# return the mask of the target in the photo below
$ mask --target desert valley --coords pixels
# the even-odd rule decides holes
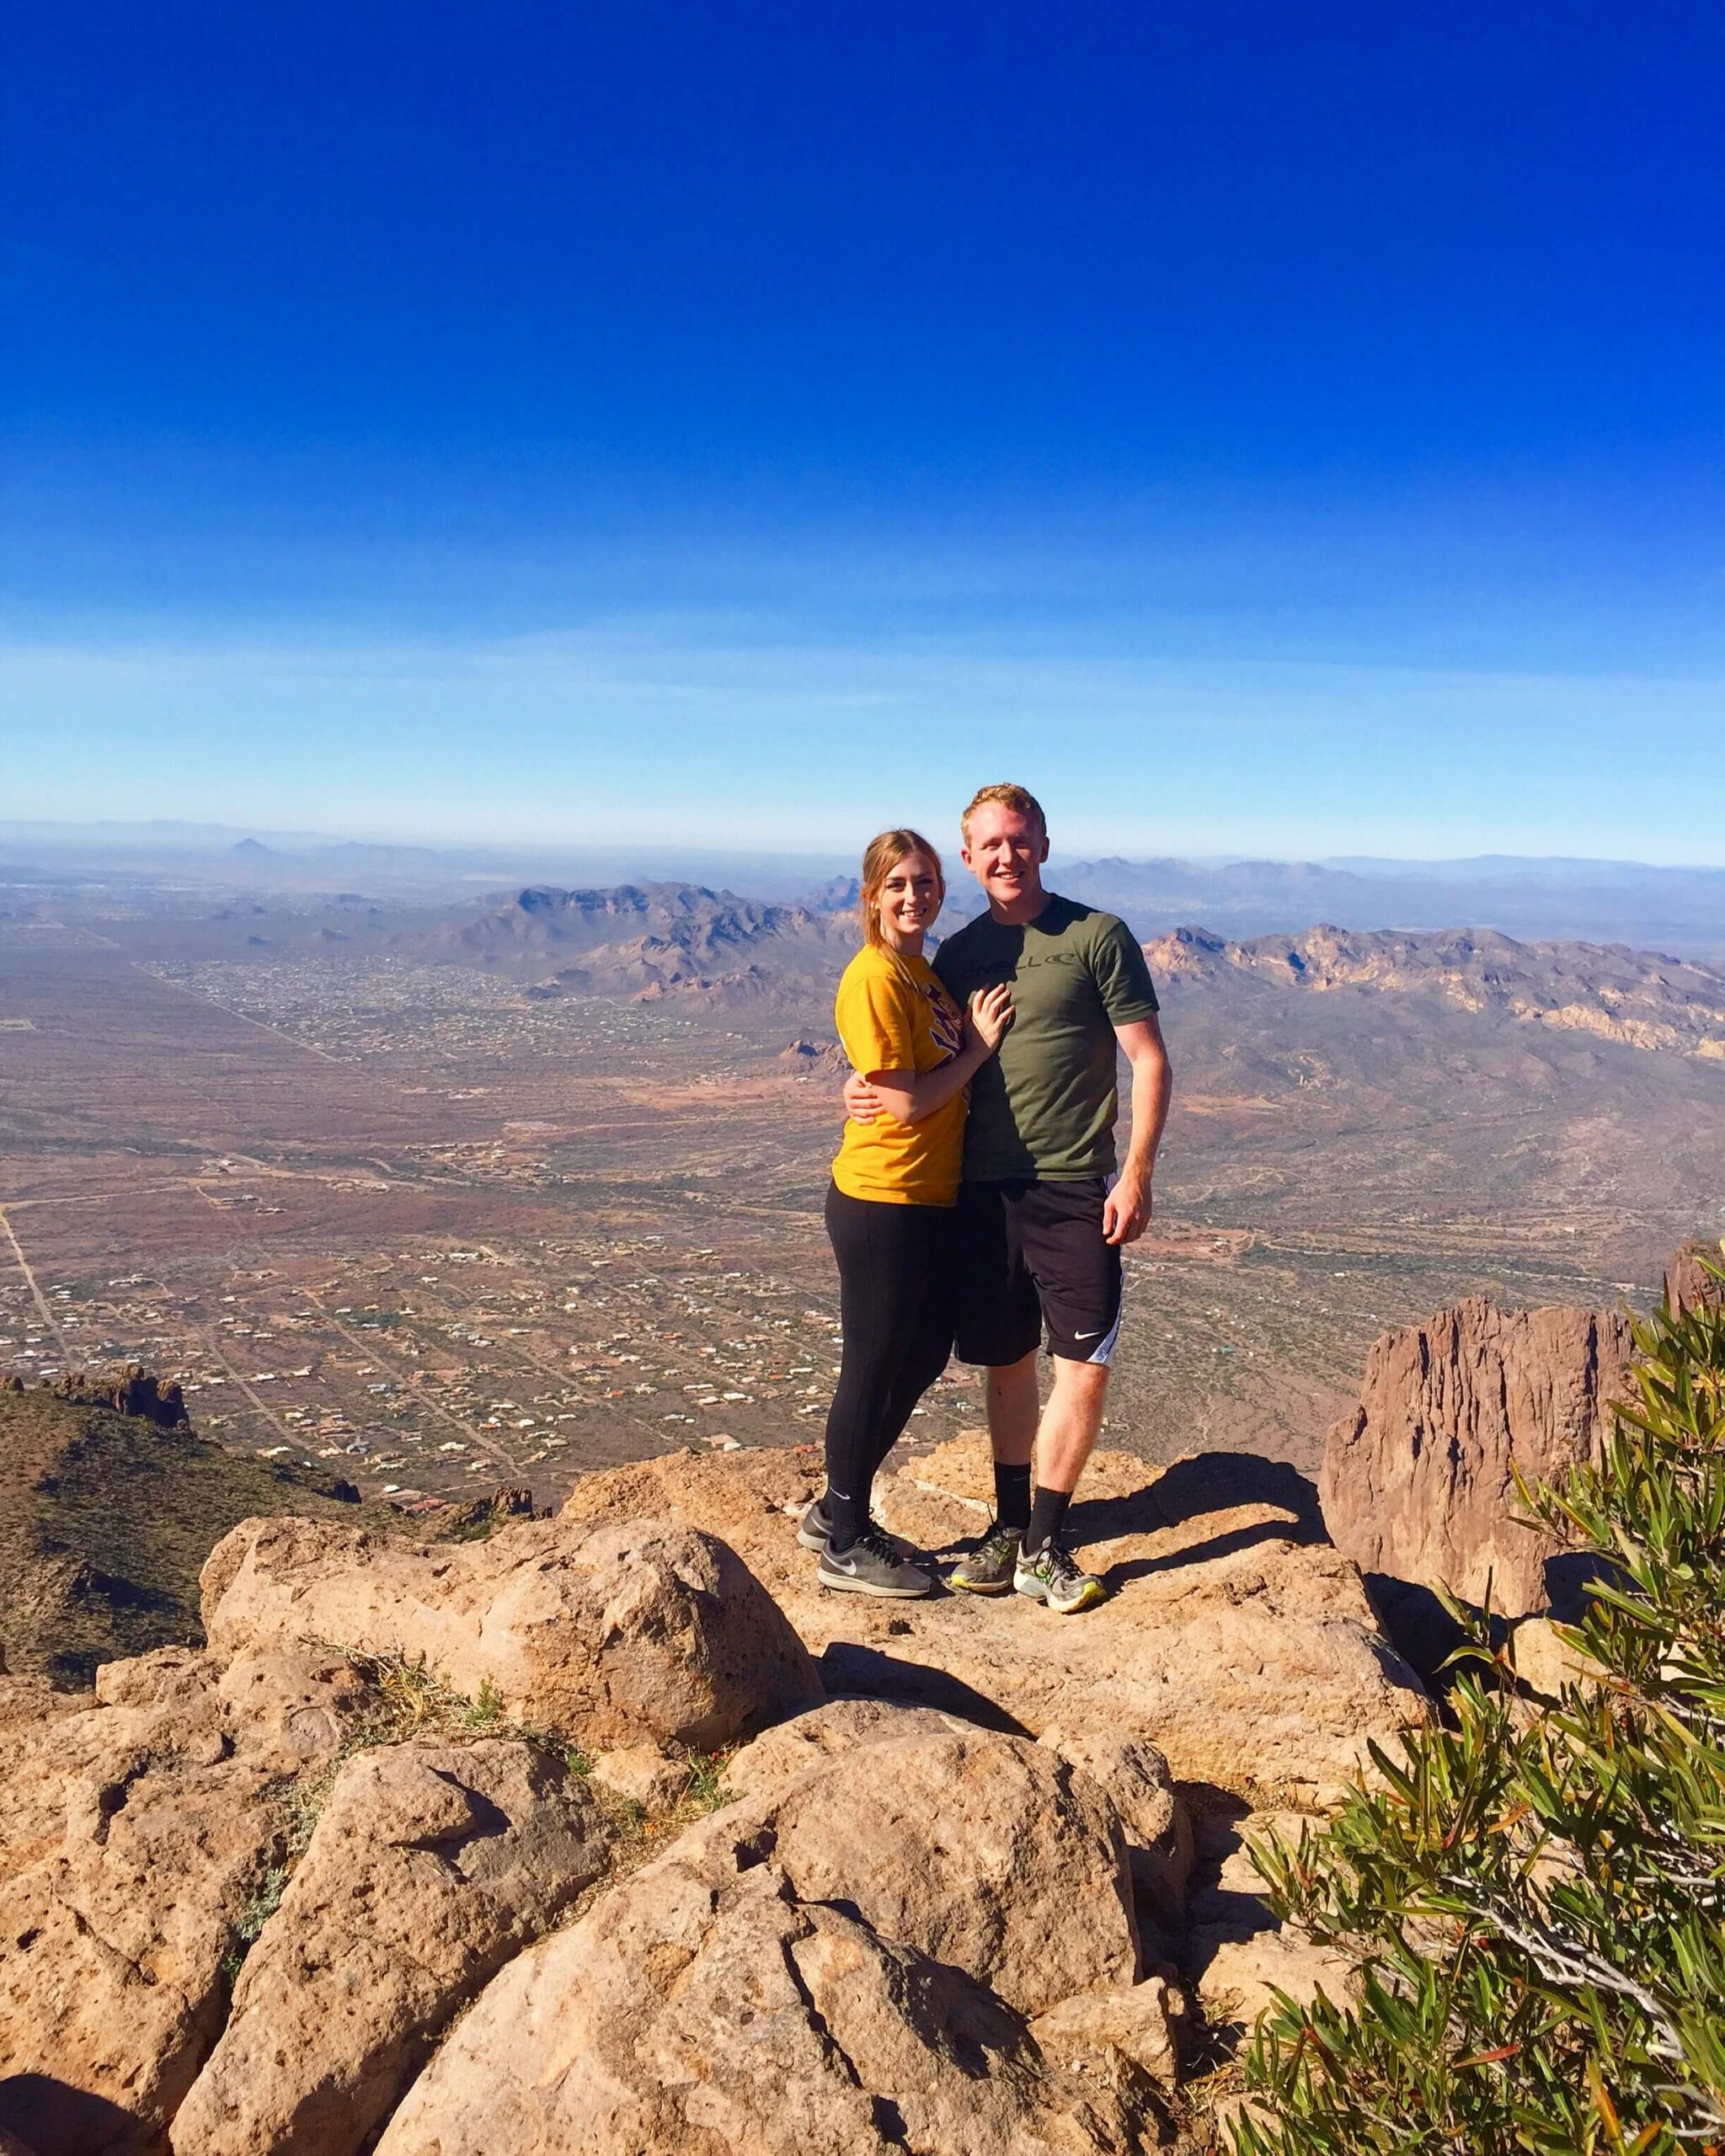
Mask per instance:
[[[279,889],[244,852],[197,876],[13,870],[0,899],[0,1373],[26,1379],[133,1359],[184,1385],[197,1429],[233,1449],[350,1479],[367,1496],[431,1508],[506,1481],[553,1502],[583,1470],[678,1449],[800,1442],[818,1435],[836,1361],[836,1285],[818,1214],[841,1112],[830,990],[855,939],[843,885],[790,905],[676,883],[404,896]],[[1178,1086],[1150,1235],[1135,1249],[1109,1438],[1154,1462],[1196,1448],[1245,1447],[1310,1469],[1378,1333],[1475,1292],[1519,1305],[1646,1299],[1674,1243],[1725,1211],[1725,977],[1700,959],[1480,931],[1306,929],[1247,937],[1139,924],[1160,989]],[[975,1376],[954,1364],[912,1428],[930,1445],[977,1421]]]

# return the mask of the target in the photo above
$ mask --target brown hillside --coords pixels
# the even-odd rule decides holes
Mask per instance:
[[[352,1520],[374,1509],[336,1498],[328,1479],[227,1451],[182,1428],[40,1387],[20,1392],[0,1390],[0,1653],[8,1671],[40,1673],[59,1686],[88,1685],[98,1664],[172,1644],[202,1645],[196,1578],[210,1548],[239,1520],[258,1514],[307,1513]]]

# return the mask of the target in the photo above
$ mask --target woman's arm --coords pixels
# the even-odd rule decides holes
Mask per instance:
[[[1005,984],[972,996],[967,1017],[964,1045],[951,1060],[932,1071],[919,1074],[906,1070],[883,1070],[862,1074],[879,1095],[885,1112],[894,1119],[905,1124],[918,1123],[946,1105],[968,1082],[978,1067],[994,1054],[1011,1018],[1010,990]]]

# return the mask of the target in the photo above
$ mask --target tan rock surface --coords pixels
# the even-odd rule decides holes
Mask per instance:
[[[766,1731],[734,1754],[726,1764],[724,1780],[728,1794],[737,1799],[773,1793],[811,1767],[862,1746],[916,1737],[933,1738],[970,1732],[976,1726],[959,1716],[889,1700],[855,1698],[831,1700]]]
[[[1045,2051],[1067,2065],[1115,2074],[1114,2057],[1124,2058],[1162,2087],[1172,2090],[1178,2083],[1179,2065],[1174,2025],[1177,2016],[1174,1996],[1166,1979],[1153,1974],[1125,1993],[1077,1995],[1061,2002],[1033,2020],[1031,2031]]]
[[[1044,1732],[1038,1742],[1084,1774],[1107,1796],[1120,1822],[1133,1881],[1159,1925],[1176,1927],[1193,1854],[1189,1818],[1161,1753],[1144,1739],[1095,1729],[1072,1735],[1052,1727]],[[888,1700],[857,1698],[834,1700],[768,1730],[733,1756],[724,1769],[727,1791],[737,1798],[774,1790],[815,1763],[856,1748],[916,1737],[932,1737],[975,1728],[955,1715]]]
[[[1517,1678],[1538,1699],[1556,1703],[1566,1686],[1599,1680],[1605,1674],[1600,1665],[1575,1646],[1562,1629],[1544,1617],[1525,1617],[1511,1627],[1506,1647]]]
[[[1091,1781],[1034,1743],[977,1730],[889,1741],[837,1757],[752,1806],[772,1822],[774,1858],[802,1898],[852,1903],[875,1929],[974,1975],[1022,2011],[1032,2015],[1074,1992],[1129,1983],[1136,1977],[1138,1950],[1123,1838],[1116,1813]]]
[[[203,1571],[203,1616],[212,1651],[222,1655],[287,1647],[312,1638],[419,1657],[470,1697],[489,1684],[513,1715],[563,1728],[591,1746],[611,1748],[648,1739],[713,1748],[820,1696],[818,1680],[789,1625],[734,1553],[711,1536],[638,1515],[583,1530],[539,1522],[508,1525],[483,1542],[427,1546],[384,1541],[361,1530],[291,1518],[246,1521],[216,1545]]]
[[[689,1829],[661,1859],[628,1878],[573,1926],[519,1957],[495,1978],[409,2095],[379,2144],[379,2156],[506,2156],[568,2148],[588,2156],[881,2156],[909,2148],[938,2156],[1112,2156],[1160,2143],[1165,2135],[1153,2084],[1135,2065],[1110,2086],[1064,2071],[1035,2044],[1024,2018],[1076,1977],[1094,1989],[1117,1988],[1131,1947],[1115,1825],[1094,1790],[1033,1745],[985,1733],[939,1732],[843,1753]]]
[[[1210,1455],[1156,1470],[1128,1454],[1103,1451],[1093,1461],[1071,1520],[1083,1561],[1108,1578],[1114,1596],[1100,1611],[1062,1620],[1017,1596],[991,1602],[958,1594],[890,1605],[821,1590],[789,1516],[820,1486],[818,1456],[802,1451],[745,1451],[719,1460],[681,1454],[590,1477],[576,1486],[555,1528],[652,1512],[724,1537],[775,1597],[820,1662],[830,1692],[886,1695],[1029,1731],[1096,1729],[1149,1738],[1178,1777],[1308,1801],[1338,1791],[1365,1761],[1368,1739],[1384,1741],[1427,1710],[1417,1678],[1387,1650],[1354,1565],[1322,1542],[1309,1486],[1291,1470],[1236,1455]],[[934,1550],[948,1550],[986,1525],[991,1480],[985,1439],[959,1438],[877,1486],[877,1506],[889,1527]]]
[[[595,1784],[650,1812],[674,1804],[688,1785],[690,1770],[686,1761],[670,1757],[660,1747],[650,1742],[599,1753],[591,1764],[590,1778]]]
[[[278,1737],[222,1693],[209,1658],[174,1647],[104,1669],[101,1700],[16,1728],[0,1760],[0,2122],[43,2156],[86,2156],[159,2149],[164,2128],[220,2031],[226,2004],[225,1963],[234,1949],[241,1917],[280,1850],[280,1818],[270,1798],[281,1785]],[[355,1712],[359,1705],[333,1669],[308,1657],[291,1666],[305,1700],[321,1690]],[[328,1723],[330,1757],[345,1725],[339,1710]],[[302,1749],[298,1764],[315,1764],[318,1753]]]
[[[1165,1926],[1177,1925],[1193,1863],[1193,1837],[1188,1812],[1174,1785],[1167,1762],[1161,1752],[1142,1737],[1092,1726],[1070,1733],[1057,1725],[1042,1730],[1038,1741],[1087,1774],[1104,1790],[1121,1819],[1135,1882]]]
[[[611,1837],[595,1800],[559,1763],[517,1741],[489,1740],[460,1747],[413,1742],[362,1753],[341,1771],[283,1897],[242,1966],[226,2031],[172,2124],[175,2156],[344,2156],[367,2145],[454,2016],[509,1959],[547,1931],[603,1870]]]
[[[1319,1484],[1324,1520],[1337,1545],[1364,1570],[1483,1603],[1488,1592],[1498,1613],[1514,1617],[1546,1604],[1545,1566],[1560,1545],[1513,1522],[1518,1506],[1511,1465],[1531,1481],[1550,1479],[1576,1461],[1596,1458],[1610,1424],[1610,1403],[1628,1396],[1628,1322],[1615,1314],[1564,1308],[1512,1313],[1472,1297],[1418,1325],[1381,1337],[1370,1351],[1359,1406],[1329,1430]]]
[[[1210,1822],[1210,1853],[1220,1857],[1219,1866],[1193,1898],[1186,1956],[1206,2018],[1216,2029],[1233,2025],[1248,2031],[1279,1988],[1301,2002],[1309,2001],[1321,1987],[1333,2000],[1352,1996],[1357,1983],[1351,1965],[1295,1927],[1278,1924],[1247,1844],[1276,1839],[1295,1845],[1303,1821],[1298,1814],[1252,1813],[1235,1822]],[[1200,1863],[1208,1837],[1200,1835]]]

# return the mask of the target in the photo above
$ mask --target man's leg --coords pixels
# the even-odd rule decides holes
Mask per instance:
[[[1036,1485],[1023,1548],[1027,1559],[1033,1558],[1061,1533],[1076,1483],[1093,1449],[1101,1426],[1108,1373],[1106,1367],[1055,1357],[1055,1382],[1038,1431]]]
[[[1071,1496],[1093,1449],[1101,1428],[1109,1374],[1107,1365],[1073,1361],[1058,1355],[1052,1358],[1055,1374],[1053,1387],[1036,1433],[1037,1486]]]
[[[1038,1433],[1040,1407],[1037,1373],[1038,1351],[1034,1348],[1012,1364],[989,1369],[986,1376],[986,1406],[994,1460],[1003,1465],[1026,1468],[1031,1462]]]
[[[1065,1546],[1063,1531],[1074,1492],[1100,1432],[1110,1364],[1119,1330],[1123,1281],[1119,1250],[1107,1244],[1102,1231],[1103,1178],[1078,1183],[1042,1186],[1028,1193],[1019,1223],[1022,1246],[1036,1278],[1047,1323],[1055,1380],[1036,1439],[1036,1484],[1014,1586],[1066,1614],[1102,1600],[1105,1589],[1077,1566]]]
[[[1041,1337],[1042,1315],[1036,1288],[1015,1245],[1008,1218],[1012,1185],[962,1184],[954,1223],[954,1278],[957,1353],[961,1360],[985,1369],[985,1399],[995,1465],[996,1526],[1020,1535],[1029,1522],[1029,1470],[1039,1412],[1037,1355]],[[1003,1578],[991,1584],[995,1592],[1005,1583]]]

